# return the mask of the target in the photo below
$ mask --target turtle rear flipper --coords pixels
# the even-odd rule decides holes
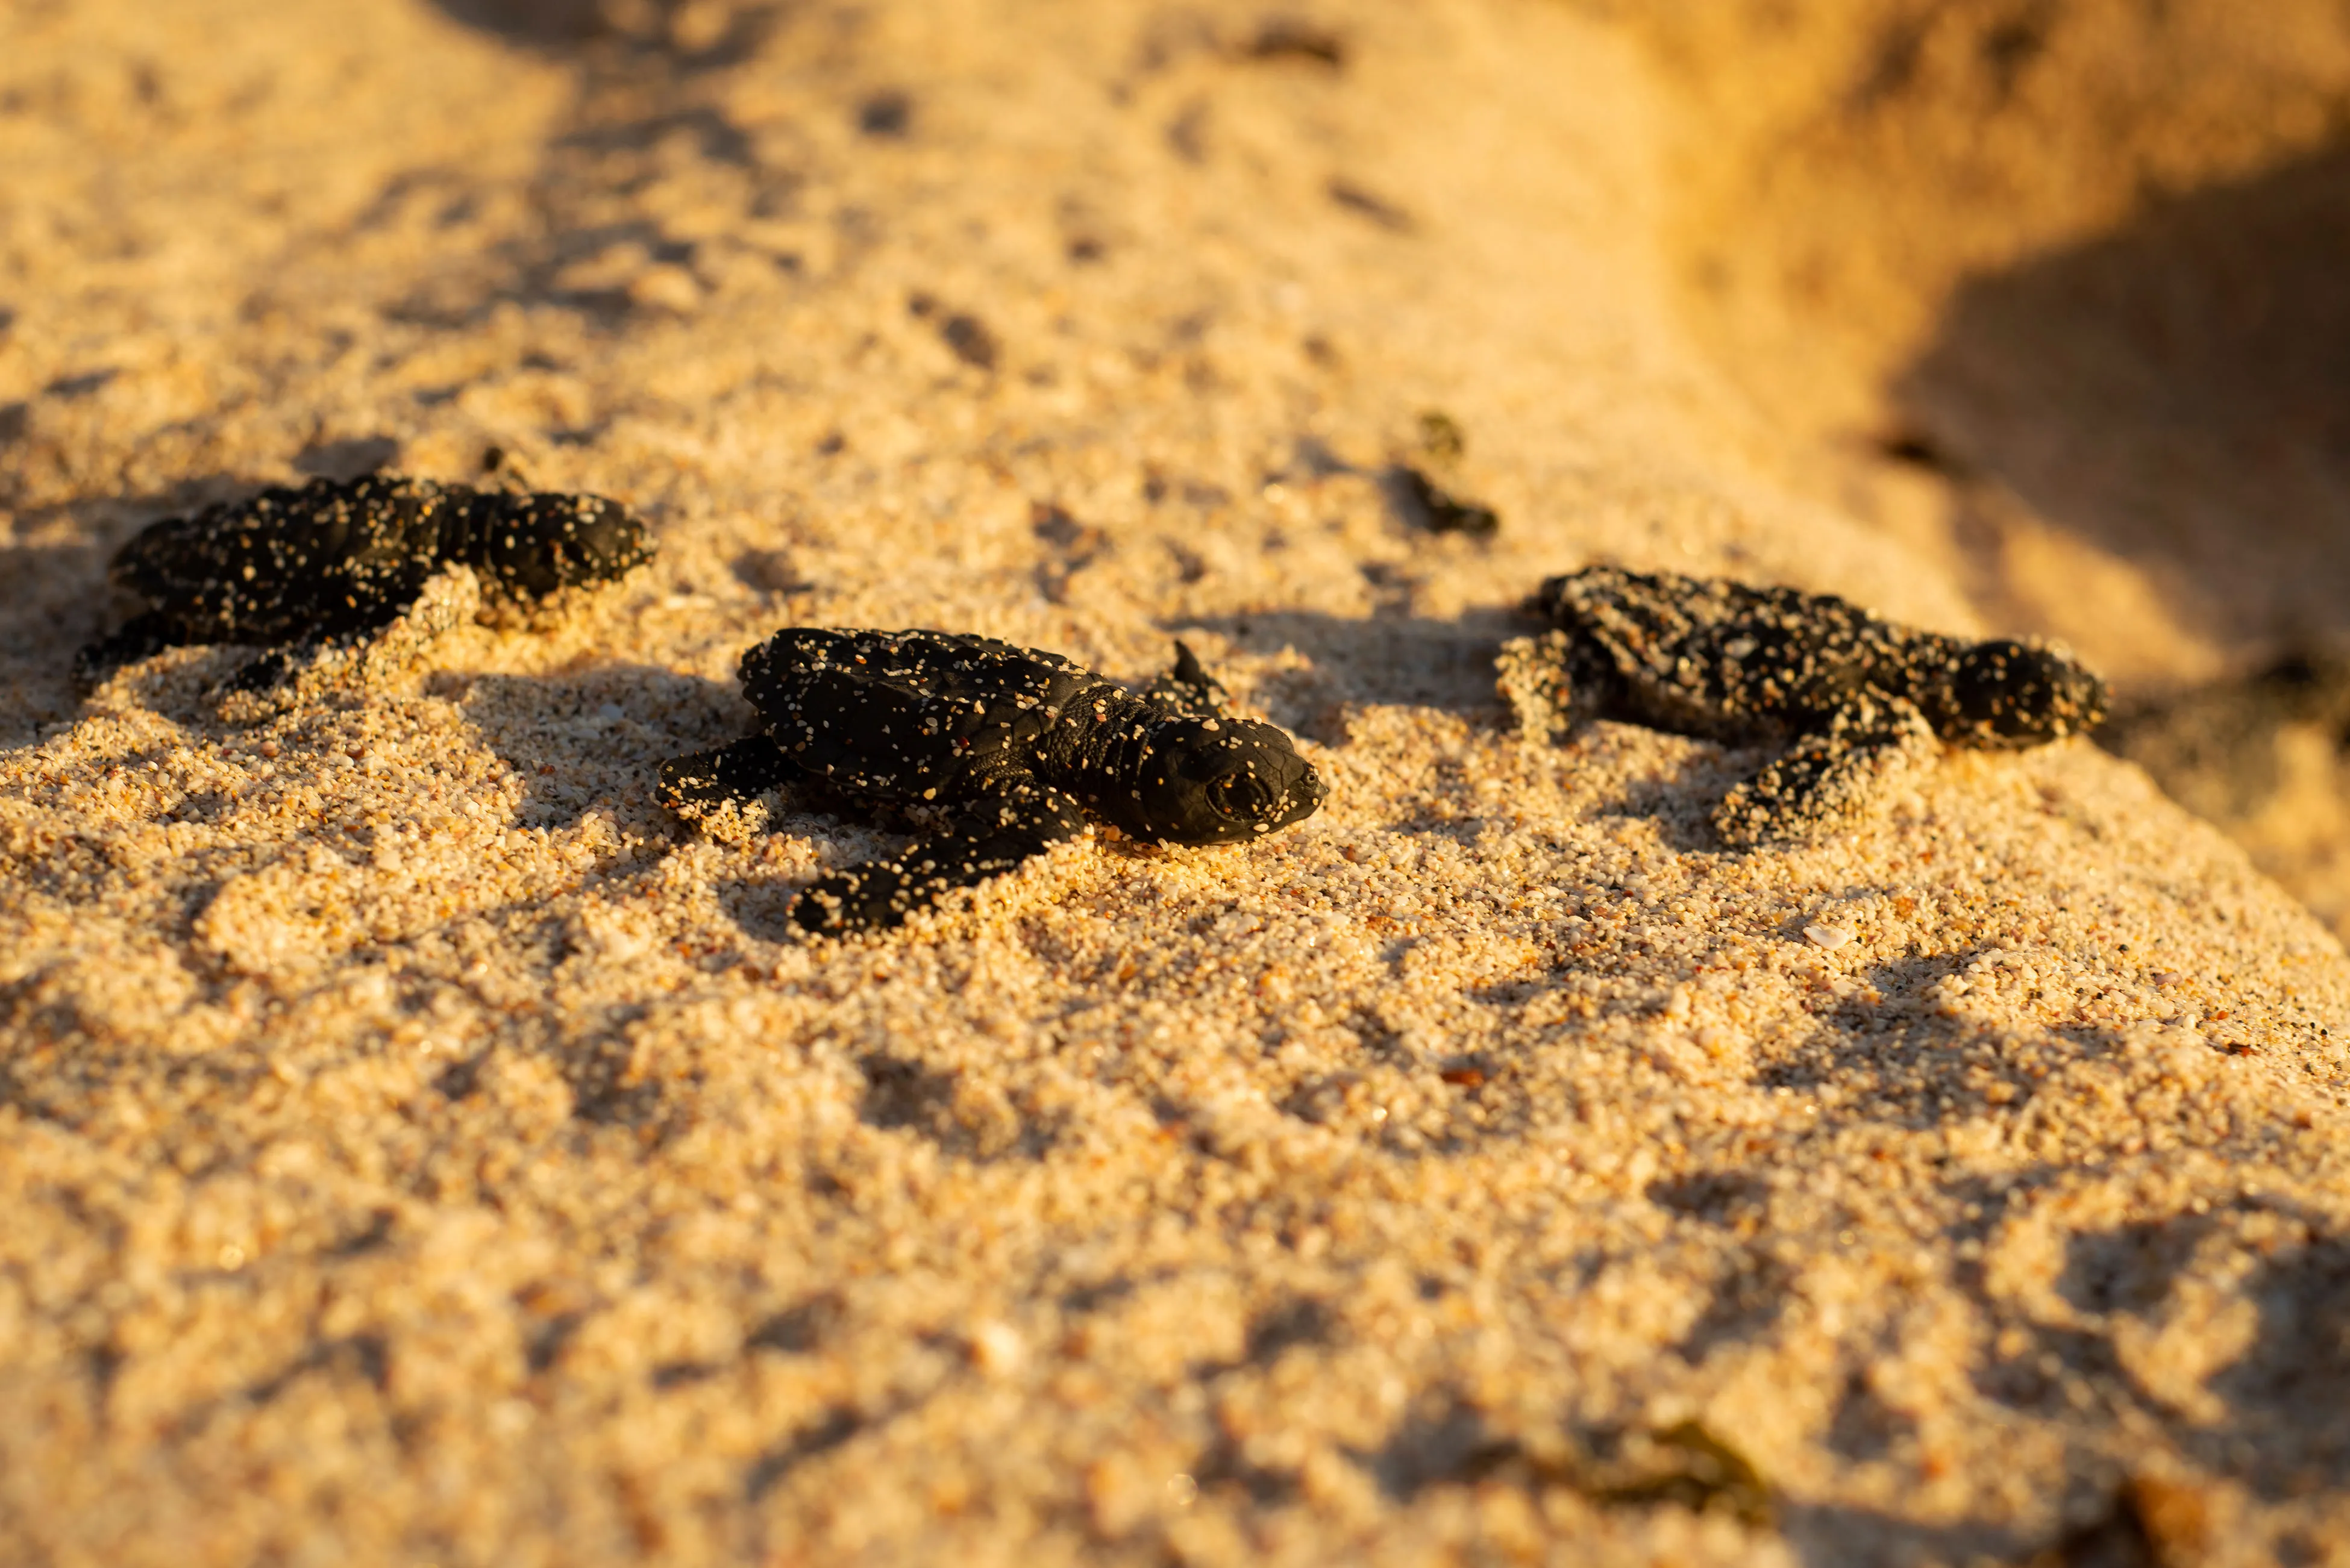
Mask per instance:
[[[1725,845],[1744,849],[1765,843],[1810,841],[1859,819],[1884,798],[1885,787],[1898,775],[1938,756],[1941,746],[1923,714],[1907,701],[1871,701],[1839,714],[1829,729],[1801,737],[1795,746],[1756,775],[1731,790],[1711,815],[1712,825]]]
[[[1571,730],[1575,721],[1573,687],[1569,672],[1570,640],[1565,632],[1553,630],[1535,636],[1513,639],[1503,643],[1495,660],[1496,690],[1511,711],[1522,736],[1530,743],[1549,743]]]
[[[1079,803],[1066,792],[1024,777],[985,794],[958,815],[952,832],[919,839],[896,856],[866,863],[821,878],[807,888],[793,909],[793,920],[814,934],[827,935],[894,928],[952,891],[1009,874],[1056,844],[1079,836],[1086,821]]]
[[[351,606],[338,626],[311,631],[290,645],[269,649],[232,674],[216,691],[218,716],[232,723],[253,724],[311,701],[339,700],[382,688],[411,672],[447,633],[474,618],[482,605],[481,583],[472,568],[450,565],[428,575],[412,589],[404,587],[380,599]]]
[[[333,629],[317,629],[285,646],[270,648],[238,669],[220,688],[224,694],[260,694],[299,686],[308,691],[390,675],[410,663],[473,607],[476,598],[467,596],[462,607],[442,602],[442,595],[427,605],[427,590],[437,586],[429,577],[425,583],[361,609],[347,606],[342,620]],[[421,618],[411,624],[406,618],[421,610]],[[459,589],[471,590],[470,575]]]

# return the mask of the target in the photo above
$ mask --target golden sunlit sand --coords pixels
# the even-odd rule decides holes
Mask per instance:
[[[1804,369],[1690,150],[1710,123],[1738,159],[1765,145],[1710,109],[1748,36],[1599,4],[1118,6],[619,5],[238,2],[21,5],[0,16],[0,1557],[39,1563],[1180,1563],[2334,1562],[2349,1552],[2350,968],[2337,941],[2217,833],[2091,744],[1946,758],[1854,833],[1807,848],[1726,853],[1705,813],[1765,755],[1608,723],[1540,747],[1508,726],[1491,662],[1538,580],[1594,560],[1796,584],[1953,632],[2060,630],[2125,675],[2188,680],[2238,655],[2242,632],[2027,485],[1989,557],[1964,486],[1912,460],[1984,424],[1885,435],[1896,456],[1822,443],[1873,354],[1931,367],[1930,312],[1879,291],[1884,335]],[[795,888],[889,841],[824,814],[691,829],[654,805],[659,763],[741,733],[738,652],[789,623],[976,630],[1147,680],[1184,639],[1249,710],[1293,732],[1332,791],[1318,816],[1246,849],[1154,850],[1097,834],[886,940],[811,943],[785,918]],[[72,649],[112,623],[103,561],[146,521],[313,472],[476,478],[495,446],[539,485],[624,498],[652,524],[660,559],[550,626],[464,624],[373,685],[224,715],[210,691],[245,654],[182,649],[76,695]],[[2338,6],[2279,5],[2287,43],[2208,64],[2275,114],[2194,180],[2313,157],[2350,78]],[[1442,483],[1501,514],[1490,541],[1411,527],[1388,469],[1430,462],[1430,410],[1464,437]],[[1827,81],[1895,8],[1851,0],[1803,57]],[[2089,69],[2066,28],[2120,26],[2090,4],[2045,7],[2052,43],[2013,68]],[[2187,643],[2078,614],[2090,593],[2195,621]],[[1693,304],[1692,225],[1712,213],[1728,304]],[[2211,4],[2129,47],[2196,50]],[[1960,46],[1931,33],[1912,80],[1946,83]],[[2027,253],[2012,236],[1950,245],[1968,268]],[[2085,234],[2132,210],[2103,197],[2067,209]]]

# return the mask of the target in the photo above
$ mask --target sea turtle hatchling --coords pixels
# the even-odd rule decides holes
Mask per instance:
[[[544,600],[560,590],[615,579],[651,556],[642,525],[619,503],[593,495],[485,491],[416,478],[373,474],[348,481],[315,480],[299,488],[278,487],[147,526],[119,550],[110,566],[111,580],[151,607],[78,654],[76,675],[88,687],[122,665],[179,645],[243,643],[281,650],[247,666],[231,684],[246,691],[284,681],[307,664],[349,656],[403,618],[416,620],[420,638],[452,623],[463,595],[446,590],[454,567],[469,570],[478,581],[464,586],[522,601]]]
[[[1500,689],[1527,734],[1546,738],[1580,719],[1613,719],[1737,744],[1785,742],[1785,753],[1732,790],[1711,815],[1719,837],[1732,846],[1814,838],[1864,814],[1894,774],[1935,757],[1943,744],[1997,749],[2025,748],[2091,730],[2106,714],[2106,691],[2100,679],[2055,649],[2005,639],[1974,642],[1883,621],[1835,596],[1602,566],[1544,580],[1533,605],[1554,629],[1505,643],[1497,663]]]
[[[745,652],[740,664],[743,690],[758,712],[758,732],[722,748],[672,760],[660,770],[663,803],[688,818],[779,786],[811,785],[866,815],[901,813],[923,822],[924,835],[896,855],[827,875],[800,896],[792,919],[810,931],[835,933],[897,926],[948,892],[1002,875],[1083,830],[1088,813],[1140,839],[1194,846],[1248,842],[1312,815],[1325,796],[1320,780],[1279,728],[1224,712],[1220,690],[1180,642],[1175,670],[1136,693],[1060,656],[974,636],[928,630],[837,630],[794,627]]]

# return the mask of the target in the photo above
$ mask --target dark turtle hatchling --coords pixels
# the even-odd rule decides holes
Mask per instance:
[[[760,732],[729,746],[673,760],[660,771],[664,802],[683,815],[781,786],[815,785],[863,813],[908,812],[932,825],[902,852],[822,877],[795,905],[795,920],[826,934],[895,926],[950,891],[1001,875],[1082,831],[1088,813],[1139,838],[1194,846],[1246,842],[1311,815],[1324,799],[1322,784],[1280,729],[1222,712],[1220,691],[1180,643],[1175,670],[1140,692],[1129,691],[1062,657],[978,637],[927,630],[837,630],[791,628],[744,653],[740,672],[743,691],[759,713]]]
[[[474,569],[487,587],[518,599],[542,599],[563,588],[614,579],[650,557],[642,525],[618,503],[597,496],[498,492],[380,474],[342,482],[321,479],[157,522],[129,540],[111,562],[112,580],[151,607],[111,635],[80,650],[76,670],[87,683],[126,663],[179,645],[222,642],[288,649],[357,639],[388,626],[415,607],[435,575],[458,565]],[[247,687],[277,678],[287,660],[264,659],[238,680]]]
[[[2056,649],[2008,639],[1973,642],[1886,622],[1838,597],[1703,578],[1596,566],[1544,581],[1534,606],[1556,629],[1505,644],[1498,663],[1501,691],[1528,733],[1547,735],[1579,719],[1611,719],[1735,743],[1786,743],[1786,753],[1731,792],[1711,815],[1719,836],[1732,846],[1814,837],[1864,813],[1895,773],[1938,755],[1940,744],[2022,749],[2085,732],[2104,718],[2107,694],[2098,678]]]

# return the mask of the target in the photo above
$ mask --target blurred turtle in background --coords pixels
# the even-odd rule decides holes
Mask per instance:
[[[112,581],[149,607],[113,633],[82,649],[76,659],[76,677],[86,689],[120,667],[175,646],[214,643],[254,645],[279,651],[245,668],[231,684],[247,691],[278,684],[326,654],[352,652],[398,621],[429,621],[434,632],[459,619],[461,594],[444,591],[452,567],[470,570],[481,592],[530,604],[564,590],[614,580],[651,557],[642,524],[619,503],[592,495],[486,491],[417,478],[371,474],[347,481],[317,479],[299,488],[272,487],[248,498],[151,524],[121,546],[109,567]]]

